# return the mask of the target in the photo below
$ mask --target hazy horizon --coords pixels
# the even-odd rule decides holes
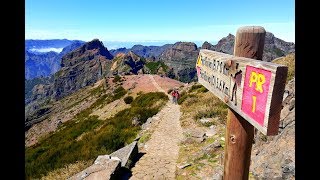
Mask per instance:
[[[173,44],[177,42],[179,42],[179,40],[168,40],[166,41],[131,41],[133,42],[127,41],[102,41],[103,45],[109,50],[123,48],[127,48],[127,49],[131,48],[135,45],[152,46],[161,46],[167,44]],[[44,47],[42,48],[31,48],[30,51],[34,52],[38,52],[40,53],[52,51],[59,53],[61,52],[63,48]],[[197,47],[201,47],[204,41],[190,41],[197,45]],[[207,41],[210,43],[214,45],[218,43],[218,41]],[[41,39],[44,40],[63,40],[61,39]],[[27,40],[41,40],[39,39],[24,39]],[[80,39],[66,39],[69,40],[82,40]],[[67,38],[62,38],[65,39]]]

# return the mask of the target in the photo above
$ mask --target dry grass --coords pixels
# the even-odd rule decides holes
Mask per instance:
[[[60,168],[53,171],[49,172],[47,176],[44,176],[40,179],[43,180],[51,180],[62,179],[66,179],[77,173],[90,166],[93,162],[93,160],[89,161],[79,161],[75,163],[71,164],[68,165],[63,168]]]
[[[223,167],[221,158],[224,152],[224,141],[223,137],[225,136],[225,124],[227,112],[227,106],[215,96],[210,92],[196,91],[190,90],[192,87],[191,85],[184,88],[179,91],[185,91],[189,95],[194,95],[190,96],[182,102],[181,107],[182,115],[180,119],[180,123],[185,133],[185,137],[187,137],[188,131],[191,129],[199,129],[205,130],[209,128],[199,122],[200,117],[212,118],[213,122],[216,126],[217,134],[209,138],[202,142],[196,142],[196,141],[187,143],[183,141],[180,145],[179,156],[177,163],[180,165],[186,163],[188,163],[192,165],[182,169],[176,168],[176,179],[205,179],[213,176],[217,171]],[[221,143],[222,147],[214,149],[209,153],[205,153],[203,149],[211,144],[216,141],[219,141]],[[196,83],[194,86],[198,85]]]
[[[286,57],[281,57],[276,59],[272,61],[274,63],[283,65],[288,66],[288,73],[287,80],[286,82],[290,81],[295,75],[295,53],[291,53],[285,56]]]
[[[186,127],[190,125],[190,124],[194,124],[194,120],[198,120],[196,118],[201,116],[201,114],[210,116],[210,112],[215,118],[217,115],[223,124],[225,119],[226,121],[227,110],[227,106],[220,100],[210,92],[205,92],[207,93],[198,93],[197,92],[196,97],[191,97],[185,100],[181,105],[182,114],[181,121],[181,125],[182,127]]]

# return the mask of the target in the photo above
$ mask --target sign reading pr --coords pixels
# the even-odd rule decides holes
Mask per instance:
[[[278,129],[282,104],[281,106],[287,73],[287,67],[282,65],[242,57],[238,57],[214,51],[202,49],[199,54],[196,66],[199,84],[200,83],[206,87],[206,88],[223,101],[232,109],[258,129],[265,135],[274,135],[278,133]]]

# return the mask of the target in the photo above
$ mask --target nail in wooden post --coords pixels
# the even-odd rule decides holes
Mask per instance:
[[[229,108],[228,112],[226,134],[226,141],[224,165],[224,173],[223,180],[248,180],[250,161],[251,152],[253,139],[254,135],[254,127],[247,121],[236,112]],[[234,56],[243,57],[262,60],[264,46],[265,36],[266,33],[264,28],[259,26],[246,26],[238,29],[235,39],[234,52]]]

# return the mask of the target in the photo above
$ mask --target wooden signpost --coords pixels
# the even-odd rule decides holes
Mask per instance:
[[[261,61],[264,47],[265,31],[263,27],[257,26],[246,26],[238,29],[234,47],[234,56],[201,48],[196,65],[198,81],[210,91],[229,106],[227,122],[226,137],[226,144],[224,162],[224,179],[232,180],[241,179],[248,179],[251,151],[255,127],[265,135],[276,135],[278,132],[281,108],[288,68],[286,66],[280,65],[274,63]]]

